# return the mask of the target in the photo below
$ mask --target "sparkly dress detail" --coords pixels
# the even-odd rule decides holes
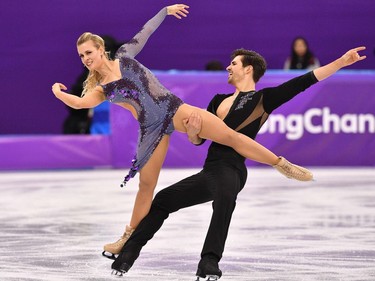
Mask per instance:
[[[125,178],[121,186],[123,186],[145,165],[160,142],[163,136],[171,134],[174,130],[173,121],[173,117],[178,109],[183,103],[181,99],[169,92],[158,80],[153,73],[134,58],[142,49],[150,36],[155,31],[165,18],[167,14],[166,8],[163,8],[159,13],[146,23],[142,29],[135,37],[125,44],[120,47],[116,54],[116,59],[119,59],[119,63],[122,77],[118,80],[102,85],[103,90],[107,100],[113,103],[127,103],[134,107],[137,113],[139,125],[137,151],[128,174]]]

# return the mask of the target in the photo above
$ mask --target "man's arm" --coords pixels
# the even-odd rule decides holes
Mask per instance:
[[[359,56],[358,51],[363,51],[366,47],[359,47],[350,50],[338,59],[328,64],[318,68],[303,75],[294,78],[276,87],[272,87],[263,89],[263,104],[266,112],[270,113],[274,110],[311,86],[319,81],[327,78],[336,72],[340,69],[344,67],[366,58],[366,56]]]
[[[367,57],[365,56],[359,56],[358,52],[366,49],[366,48],[362,46],[363,47],[358,47],[350,50],[338,59],[328,64],[313,70],[314,74],[318,81],[324,80],[342,68],[348,66],[357,62],[363,60]]]

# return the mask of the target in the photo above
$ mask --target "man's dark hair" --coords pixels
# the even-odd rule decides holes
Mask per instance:
[[[261,55],[254,51],[248,50],[242,48],[240,49],[234,50],[231,55],[231,59],[233,60],[236,56],[242,56],[241,60],[243,65],[243,67],[245,67],[249,65],[253,66],[253,79],[255,83],[259,81],[260,79],[264,74],[266,70],[267,65],[265,60]]]

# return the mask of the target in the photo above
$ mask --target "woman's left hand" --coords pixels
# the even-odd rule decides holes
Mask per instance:
[[[168,15],[172,15],[179,19],[182,19],[182,17],[187,17],[188,12],[189,13],[187,9],[190,7],[184,4],[174,4],[176,5],[167,6],[167,13]]]

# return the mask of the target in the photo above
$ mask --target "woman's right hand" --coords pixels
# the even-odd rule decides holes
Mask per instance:
[[[52,92],[53,92],[55,96],[59,93],[62,91],[60,90],[67,90],[67,88],[64,84],[60,83],[54,83],[52,86]]]
[[[182,17],[187,17],[188,12],[189,13],[187,9],[190,7],[184,4],[174,4],[176,5],[167,6],[167,13],[168,15],[172,15],[179,19],[182,19]]]

